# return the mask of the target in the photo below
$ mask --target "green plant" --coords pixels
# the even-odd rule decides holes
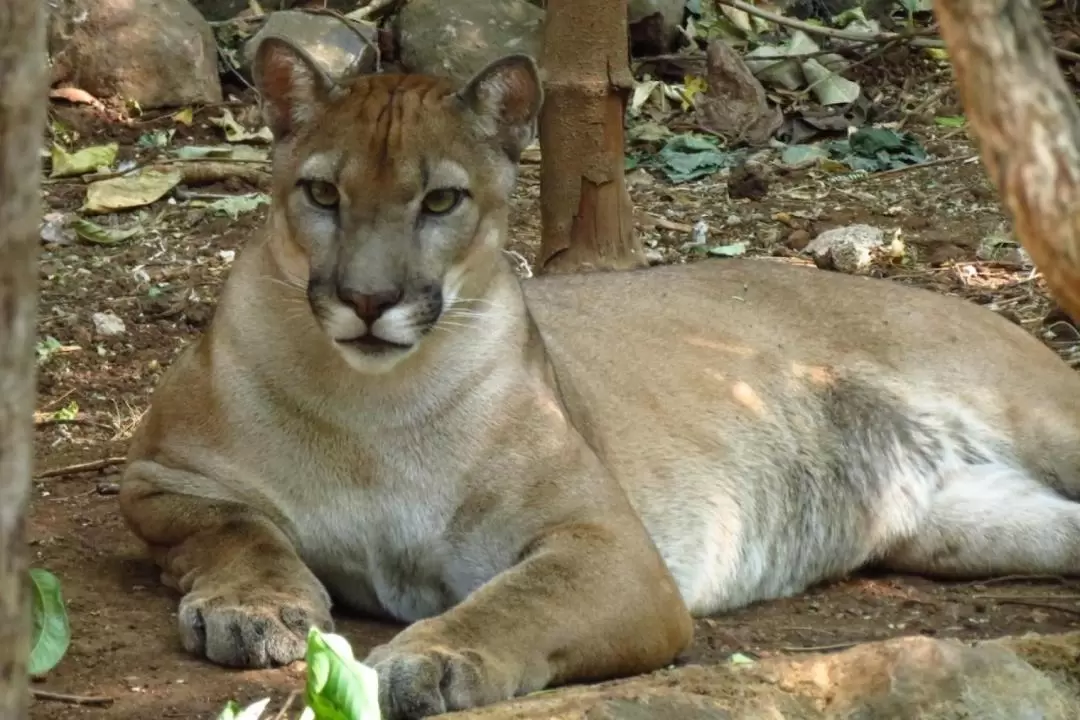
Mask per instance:
[[[28,664],[28,672],[32,675],[41,675],[46,673],[57,665],[66,653],[70,643],[70,627],[59,579],[49,571],[39,568],[33,568],[29,571],[32,593],[32,623],[31,646]]]
[[[306,654],[307,672],[305,691],[305,707],[298,720],[380,720],[381,715],[378,703],[378,679],[375,670],[355,659],[350,645],[344,637],[330,633],[324,633],[313,627],[308,633]],[[269,703],[269,697],[242,708],[234,701],[230,701],[219,715],[217,720],[260,720]]]

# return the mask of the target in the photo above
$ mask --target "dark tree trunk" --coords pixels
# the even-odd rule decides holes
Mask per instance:
[[[27,716],[28,705],[26,664],[28,651],[29,619],[27,551],[24,530],[30,486],[32,453],[32,420],[35,378],[33,356],[37,294],[37,259],[41,172],[39,154],[46,117],[47,84],[43,0],[0,0],[0,719],[21,720]]]
[[[1060,72],[1041,13],[1030,0],[935,0],[934,9],[952,61],[965,111],[980,148],[982,161],[1012,220],[1018,238],[1044,276],[1049,289],[1069,315],[1080,320],[1080,111]]]
[[[634,81],[629,70],[626,0],[547,0],[543,64],[546,98],[540,122],[542,240],[538,272],[563,272],[633,268],[648,265],[634,228],[633,211],[624,178],[624,111]]]

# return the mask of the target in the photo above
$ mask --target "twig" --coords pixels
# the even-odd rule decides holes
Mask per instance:
[[[290,692],[290,693],[282,706],[273,717],[272,720],[284,720],[286,714],[291,708],[300,691],[294,690]]]
[[[324,15],[332,17],[340,21],[358,37],[366,45],[373,50],[375,58],[375,73],[381,72],[381,53],[377,42],[374,42],[361,31],[355,23],[361,20],[365,15],[360,14],[377,3],[373,3],[353,13],[348,17],[332,9],[326,8],[314,8],[310,7],[302,8],[303,11],[312,14]],[[357,57],[343,73],[343,77],[350,77],[357,73],[361,57]]]
[[[106,696],[87,696],[59,693],[35,688],[31,688],[31,693],[34,698],[43,700],[53,701],[77,705],[105,707],[113,704],[114,698]]]
[[[875,173],[871,173],[859,179],[864,181],[874,179],[890,176],[917,169],[937,166],[959,162],[965,162],[977,158],[977,154],[970,156],[956,156],[945,158],[941,158],[925,162],[881,171]]]
[[[921,37],[916,33],[893,33],[883,32],[875,34],[855,32],[841,29],[815,25],[760,9],[741,0],[715,0],[716,3],[728,6],[777,24],[797,29],[809,34],[860,42],[887,42],[900,40],[917,47],[945,49],[945,42],[938,38]],[[1055,47],[1053,51],[1058,57],[1076,62],[1080,60],[1080,53],[1070,51]]]
[[[938,89],[913,108],[904,114],[904,115],[897,124],[896,129],[902,129],[907,122],[914,116],[920,114],[941,98],[948,92],[953,89],[952,83],[944,85]]]
[[[1080,601],[1080,595],[1071,594],[1031,596],[1033,595],[1008,595],[986,594],[974,594],[970,598],[979,599],[1001,601],[1028,601],[1035,602],[1045,600]],[[1076,612],[1080,612],[1079,608]]]
[[[851,641],[847,642],[827,645],[809,646],[791,646],[778,648],[783,652],[795,653],[814,652],[820,652],[845,650],[858,645],[863,641]]]
[[[968,582],[957,585],[954,587],[970,587],[978,585],[991,585],[1012,582],[1053,582],[1059,584],[1064,584],[1069,582],[1066,578],[1056,575],[1039,575],[1009,575],[993,577]],[[1029,278],[1014,284],[1018,284],[1030,282],[1032,278]]]
[[[985,596],[973,596],[992,600],[1000,604],[1007,604],[1030,607],[1040,609],[1052,610],[1075,616],[1080,616],[1080,608],[1071,608],[1045,603],[1019,599],[1003,598],[995,597],[990,594]]]
[[[864,33],[816,25],[790,18],[760,9],[742,0],[714,0],[719,4],[728,6],[777,24],[800,30],[806,33],[838,39],[868,43],[877,42],[882,43],[896,41],[905,41],[918,47],[945,48],[944,42],[940,39],[919,37],[914,33]]]
[[[363,20],[382,12],[399,0],[371,0],[367,5],[350,13],[348,18],[356,20]]]
[[[34,477],[38,480],[59,477],[106,469],[126,462],[126,457],[110,457],[104,459],[74,464],[44,471]]]

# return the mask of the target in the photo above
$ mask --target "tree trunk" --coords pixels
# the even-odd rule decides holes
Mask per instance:
[[[561,272],[626,269],[648,265],[643,249],[634,231],[633,210],[624,180],[624,112],[634,82],[629,69],[626,0],[548,0],[544,36],[545,104],[540,118],[542,239],[538,272]]]
[[[934,10],[952,62],[967,117],[979,145],[982,160],[1009,213],[1018,238],[1044,276],[1048,288],[1069,315],[1080,320],[1080,111],[1060,72],[1038,9],[1030,0],[935,0]]]
[[[46,118],[47,89],[43,0],[0,0],[0,719],[19,720],[27,716],[28,703],[26,666],[29,634],[28,559],[24,531],[31,476],[33,403],[35,398],[33,351],[37,297],[37,259],[41,172],[39,155]]]

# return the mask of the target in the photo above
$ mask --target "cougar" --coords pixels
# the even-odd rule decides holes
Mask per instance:
[[[867,566],[955,578],[1014,573],[1074,574],[1080,562],[1080,378],[1047,347],[993,311],[925,290],[763,259],[719,259],[648,269],[518,279],[504,250],[520,151],[533,140],[543,93],[537,67],[528,56],[508,55],[464,83],[410,74],[332,79],[302,50],[271,36],[256,49],[254,73],[274,143],[272,203],[267,225],[238,255],[206,333],[173,361],[131,446],[120,495],[123,516],[179,594],[178,626],[182,647],[225,667],[267,667],[300,659],[310,627],[332,628],[331,604],[404,623],[403,631],[364,657],[377,671],[384,717],[412,718],[483,705],[562,683],[627,676],[660,668],[679,656],[692,640],[692,619],[792,594]]]

